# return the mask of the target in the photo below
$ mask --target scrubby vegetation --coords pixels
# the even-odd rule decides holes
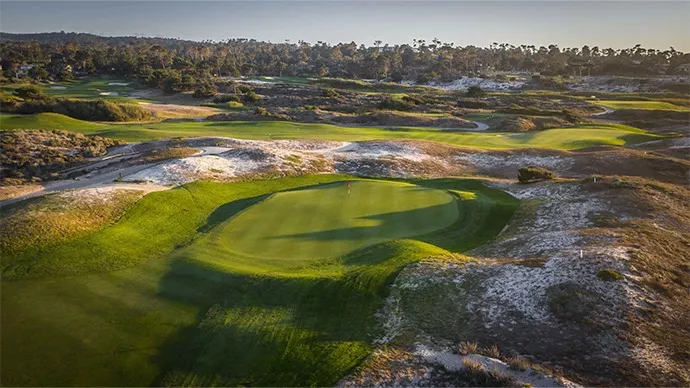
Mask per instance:
[[[521,183],[531,183],[546,180],[550,180],[555,178],[555,174],[547,169],[537,166],[527,166],[519,169],[518,174],[518,181]]]
[[[3,97],[0,106],[0,111],[9,113],[32,114],[49,112],[62,114],[73,118],[90,121],[107,121],[120,122],[149,120],[153,118],[152,113],[135,104],[110,101],[105,99],[89,100],[59,98],[46,96],[43,91],[35,86],[23,86],[16,89],[12,97]]]
[[[487,96],[486,92],[481,89],[482,88],[475,86],[469,87],[465,97],[472,98],[484,98]]]
[[[107,148],[125,143],[121,141],[98,136],[88,137],[82,134],[64,131],[20,130],[21,131],[0,132],[0,164],[2,168],[0,176],[5,184],[16,182],[8,179],[14,178],[20,181],[35,181],[57,179],[60,171],[81,162],[86,158],[103,155],[107,152]]]
[[[129,206],[143,196],[142,192],[130,190],[117,190],[103,193],[71,194],[50,195],[33,200],[20,206],[0,211],[0,256],[5,257],[16,253],[30,246],[36,246],[45,247],[63,242],[94,231],[119,218]]]
[[[597,277],[602,280],[607,281],[609,281],[620,280],[624,278],[622,274],[612,269],[603,269],[598,272]]]
[[[148,151],[141,156],[143,157],[139,160],[143,163],[148,163],[157,162],[169,159],[178,158],[182,158],[190,156],[201,152],[197,149],[185,147],[171,147],[169,148],[155,149]]]

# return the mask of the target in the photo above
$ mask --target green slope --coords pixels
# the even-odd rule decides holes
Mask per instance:
[[[390,186],[404,191],[388,195],[401,197],[400,212],[410,210],[412,198],[438,204],[451,195],[456,209],[448,227],[434,231],[426,224],[403,233],[409,240],[392,240],[358,249],[362,241],[345,233],[339,238],[351,241],[349,253],[336,257],[294,257],[288,261],[264,256],[251,258],[233,252],[223,239],[232,223],[271,193],[301,188],[299,201],[312,200],[336,188],[343,188],[347,176],[327,175],[228,184],[200,183],[148,195],[132,207],[122,219],[110,227],[59,245],[38,247],[10,257],[3,255],[2,306],[2,385],[225,385],[331,385],[368,355],[374,330],[374,313],[379,309],[391,281],[405,264],[424,258],[467,250],[493,238],[510,218],[518,202],[513,197],[475,181],[455,179],[408,181],[421,191],[408,198],[407,185],[364,181],[385,192]],[[367,209],[352,209],[355,215],[395,211],[395,204]],[[336,205],[321,206],[322,211],[346,217]],[[283,207],[262,209],[258,207],[261,212],[282,211]],[[320,195],[313,185],[342,183],[322,186]],[[408,233],[426,233],[411,237]]]
[[[345,127],[326,124],[313,124],[286,122],[166,122],[146,124],[103,124],[88,122],[68,118],[59,115],[42,113],[37,115],[16,115],[0,114],[0,130],[29,129],[62,129],[132,141],[141,141],[164,138],[178,137],[215,136],[265,140],[288,139],[355,141],[389,139],[407,139],[428,140],[460,146],[501,149],[518,148],[541,148],[574,149],[597,145],[625,145],[660,138],[636,128],[618,124],[591,124],[568,128],[559,128],[531,133],[484,133],[461,131],[449,131],[433,128],[415,128],[409,127],[391,128]]]
[[[690,107],[678,105],[662,101],[652,101],[646,100],[642,101],[634,100],[629,101],[621,100],[603,100],[594,102],[595,104],[615,109],[630,109],[653,110],[666,110],[675,111],[690,112]]]

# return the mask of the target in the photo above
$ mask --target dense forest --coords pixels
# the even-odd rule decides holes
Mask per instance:
[[[561,48],[556,45],[543,46],[502,44],[494,43],[488,47],[460,46],[435,40],[414,39],[413,43],[391,46],[376,40],[371,46],[359,45],[354,42],[337,44],[296,42],[271,43],[247,39],[232,39],[218,42],[208,41],[200,42],[160,38],[118,37],[102,37],[89,34],[66,33],[18,34],[1,33],[0,38],[0,62],[4,77],[12,79],[20,75],[24,65],[27,77],[39,80],[48,78],[63,79],[76,74],[109,74],[139,79],[153,87],[160,87],[170,92],[202,88],[214,76],[310,76],[399,81],[408,80],[424,83],[434,80],[449,81],[465,76],[478,76],[495,72],[524,72],[545,75],[616,75],[639,76],[685,74],[690,55],[671,48],[665,50],[647,49],[637,45],[631,48],[619,49],[584,46],[580,48]]]

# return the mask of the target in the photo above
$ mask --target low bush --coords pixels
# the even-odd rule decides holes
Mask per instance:
[[[615,270],[606,268],[599,271],[597,275],[598,278],[604,281],[612,281],[619,280],[623,279],[623,275]]]
[[[377,104],[378,109],[387,110],[409,111],[414,108],[414,104],[408,100],[396,99],[388,98],[383,100]]]
[[[0,164],[3,168],[0,172],[0,178],[4,180],[13,178],[28,181],[35,177],[45,180],[60,178],[58,172],[81,162],[86,158],[104,155],[109,147],[124,143],[120,141],[97,136],[89,137],[82,134],[63,131],[54,131],[29,130],[25,131],[0,132]]]
[[[541,167],[535,166],[529,166],[525,167],[520,167],[518,174],[518,181],[521,183],[529,183],[541,181],[546,180],[550,180],[556,177],[554,173],[547,169]]]
[[[116,102],[101,99],[97,100],[86,100],[51,98],[45,98],[38,100],[26,100],[22,103],[17,104],[13,109],[4,111],[12,113],[32,114],[48,112],[62,114],[77,119],[91,121],[110,121],[115,122],[138,121],[149,120],[153,118],[152,113],[135,104]]]
[[[205,98],[209,98],[214,96],[217,94],[217,90],[215,86],[212,84],[202,84],[195,89],[192,95],[192,97],[199,99]]]
[[[13,95],[22,99],[27,100],[33,100],[45,98],[46,96],[42,89],[34,85],[27,85],[16,88],[13,92]]]
[[[331,88],[327,88],[323,90],[323,96],[327,98],[336,98],[340,97],[340,95],[335,89]]]
[[[156,149],[148,151],[144,154],[141,160],[142,162],[147,163],[156,162],[169,159],[178,158],[182,158],[190,156],[199,153],[199,149],[184,147],[172,147],[170,148]]]
[[[480,87],[476,86],[472,86],[467,90],[466,97],[471,98],[484,98],[487,96],[486,92],[481,89]]]
[[[244,101],[248,103],[254,103],[259,101],[263,98],[261,96],[256,93],[252,91],[248,91],[245,95],[244,97]]]
[[[240,97],[234,94],[222,94],[214,97],[213,102],[216,103],[241,102],[241,101]]]

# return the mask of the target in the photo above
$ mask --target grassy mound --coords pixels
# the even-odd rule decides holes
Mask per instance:
[[[369,354],[374,327],[374,314],[381,306],[391,282],[404,265],[430,256],[448,256],[481,245],[498,234],[514,211],[518,200],[475,181],[458,179],[424,180],[390,183],[365,180],[353,181],[352,193],[365,187],[388,194],[389,202],[398,197],[398,204],[372,204],[363,200],[359,209],[353,208],[350,223],[357,222],[357,215],[414,210],[417,200],[439,205],[452,214],[433,227],[430,219],[401,233],[407,240],[390,240],[360,248],[355,230],[330,236],[334,242],[346,240],[350,251],[338,256],[275,258],[262,256],[250,257],[233,251],[232,227],[244,214],[282,212],[289,216],[290,209],[263,201],[269,194],[292,199],[283,204],[295,204],[315,200],[324,201],[319,208],[340,218],[348,216],[337,212],[344,199],[336,196],[328,207],[323,198],[330,190],[343,189],[349,176],[323,175],[284,179],[227,184],[197,183],[164,192],[151,193],[138,202],[114,225],[55,246],[28,248],[18,254],[3,258],[2,303],[2,385],[280,385],[331,385]],[[371,202],[386,202],[372,195]],[[418,222],[408,216],[406,223]]]

